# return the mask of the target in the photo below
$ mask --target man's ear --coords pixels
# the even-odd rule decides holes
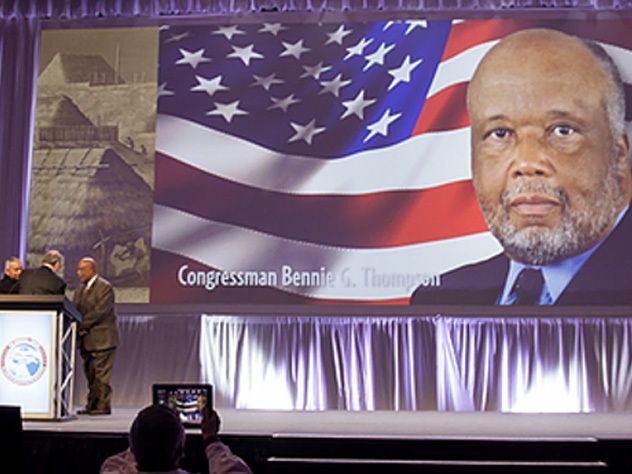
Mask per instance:
[[[629,144],[629,140],[626,132],[624,131],[620,136],[617,141],[617,155],[618,159],[625,160],[629,165],[629,158],[630,160],[629,151],[630,153]]]
[[[621,189],[624,199],[624,204],[627,205],[632,197],[632,174],[630,166],[631,166],[629,152],[630,154],[629,140],[627,135],[624,131],[616,141],[616,149],[615,149],[618,175],[620,182]]]
[[[625,168],[630,169],[629,142],[628,138],[627,133],[623,132],[616,141],[615,147],[616,159],[619,166],[619,170],[622,172]]]

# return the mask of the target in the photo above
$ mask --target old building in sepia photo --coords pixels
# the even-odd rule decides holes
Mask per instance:
[[[49,39],[43,32],[42,44],[46,44],[49,57],[48,62],[41,66],[37,84],[37,94],[30,190],[30,209],[28,225],[27,265],[38,265],[40,258],[49,248],[59,248],[66,256],[65,277],[71,289],[75,286],[74,263],[88,253],[97,259],[100,273],[117,287],[117,301],[122,302],[148,302],[153,195],[156,98],[155,56],[157,49],[157,31],[154,27],[126,32],[103,30],[102,38],[92,30],[89,35],[90,44],[74,45],[82,41],[83,30],[56,31]],[[133,35],[139,36],[144,44],[153,42],[154,51],[144,49],[143,54],[154,55],[154,62],[148,61],[144,71],[131,66],[136,46]]]

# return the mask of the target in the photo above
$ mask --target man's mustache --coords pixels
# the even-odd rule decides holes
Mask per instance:
[[[522,180],[524,181],[517,181],[502,193],[500,199],[500,203],[505,210],[509,210],[511,202],[517,197],[527,195],[536,195],[550,198],[560,203],[563,210],[566,207],[568,202],[568,194],[562,187],[555,187],[544,181]]]

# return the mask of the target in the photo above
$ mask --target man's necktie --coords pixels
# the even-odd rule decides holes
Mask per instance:
[[[88,286],[86,285],[85,284],[83,291],[82,291],[80,300],[83,301],[85,300],[88,294],[89,290]]]
[[[513,292],[516,296],[515,305],[533,305],[538,304],[544,284],[542,273],[539,269],[524,268],[520,273],[513,288]]]

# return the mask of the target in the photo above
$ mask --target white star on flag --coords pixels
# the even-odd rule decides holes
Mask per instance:
[[[221,84],[222,76],[217,76],[211,79],[207,79],[201,76],[197,75],[195,77],[199,84],[191,88],[191,91],[199,91],[206,92],[209,96],[213,96],[216,92],[224,90],[228,90],[229,88]]]
[[[399,68],[394,69],[387,71],[393,78],[387,89],[390,90],[394,87],[401,82],[410,82],[411,78],[411,73],[418,65],[422,63],[423,58],[418,60],[413,63],[410,62],[410,55],[408,55],[401,64]]]
[[[395,43],[388,46],[383,42],[376,51],[366,56],[367,63],[363,69],[363,72],[367,70],[375,64],[384,65],[384,61],[386,54],[392,50],[395,46]]]
[[[304,126],[296,123],[290,122],[290,124],[294,129],[296,133],[287,141],[290,142],[302,140],[311,145],[314,136],[322,132],[327,128],[323,127],[315,127],[315,119],[311,119],[313,120]]]
[[[399,23],[399,21],[395,21],[391,20],[389,21],[387,21],[383,28],[383,31],[385,31],[389,29],[392,26],[398,23]]]
[[[323,88],[319,93],[319,95],[324,94],[329,92],[333,94],[335,97],[339,97],[340,89],[351,84],[352,80],[342,80],[342,74],[338,74],[333,80],[329,81],[321,81],[321,85]]]
[[[405,35],[407,35],[415,29],[418,28],[426,29],[428,25],[427,24],[427,20],[412,20],[408,21],[404,22],[408,25],[407,31],[406,29]]]
[[[394,25],[398,25],[403,24],[408,25],[406,30],[405,35],[407,35],[412,31],[417,28],[427,29],[427,20],[421,20],[393,21],[391,20],[386,23],[383,28],[383,31],[385,31]]]
[[[165,42],[166,43],[170,43],[177,42],[189,36],[189,33],[187,32],[183,32],[185,33],[171,35]]]
[[[304,72],[299,78],[311,77],[310,76],[319,81],[320,76],[325,72],[331,69],[331,66],[324,66],[322,61],[316,65],[312,66],[303,66]]]
[[[255,80],[251,85],[251,87],[261,86],[267,91],[269,91],[271,87],[276,84],[283,84],[284,81],[276,78],[276,74],[274,73],[267,76],[262,76],[252,75]]]
[[[269,110],[278,108],[286,112],[291,105],[295,104],[300,102],[300,100],[296,99],[294,94],[290,94],[290,95],[282,99],[275,98],[273,97],[269,97],[274,104],[267,109]]]
[[[231,122],[233,117],[237,115],[246,115],[249,113],[239,108],[239,100],[226,104],[218,103],[214,103],[215,109],[206,113],[206,115],[220,115],[229,123]]]
[[[245,33],[244,32],[234,25],[230,26],[225,26],[219,27],[215,32],[214,30],[213,34],[220,34],[225,36],[229,41],[233,39],[231,38],[236,35],[242,35]]]
[[[342,116],[341,115],[341,120],[353,114],[362,119],[364,114],[364,109],[369,106],[376,102],[376,99],[365,100],[365,91],[361,90],[354,99],[347,101],[343,101],[342,104],[346,109]]]
[[[301,39],[295,43],[291,44],[293,43],[281,42],[285,49],[280,55],[280,57],[291,56],[298,60],[300,60],[301,55],[310,51],[310,49],[303,46],[304,40]]]
[[[383,136],[387,136],[388,132],[388,128],[390,124],[399,118],[403,114],[399,113],[390,116],[390,109],[387,109],[379,120],[366,127],[370,132],[367,136],[363,141],[365,143],[378,133]]]
[[[182,56],[183,57],[175,62],[179,65],[184,64],[191,65],[195,70],[199,64],[204,62],[208,62],[212,61],[208,58],[202,57],[205,51],[203,48],[193,53],[184,49],[178,49]]]
[[[279,23],[264,23],[263,27],[257,31],[263,33],[268,32],[275,36],[277,36],[280,31],[288,29],[284,27]]]
[[[365,48],[373,42],[372,38],[370,39],[362,38],[359,42],[352,46],[346,49],[347,53],[343,59],[345,61],[350,58],[354,56],[362,56]]]
[[[168,83],[164,82],[158,86],[157,93],[157,98],[164,96],[170,96],[174,95],[174,92],[170,90],[166,89]]]
[[[232,46],[233,52],[227,55],[228,58],[235,58],[239,59],[247,66],[249,66],[252,59],[262,59],[264,56],[254,50],[254,45],[252,44],[244,47]]]
[[[342,45],[343,41],[345,37],[352,33],[352,30],[345,30],[344,25],[340,25],[336,31],[332,33],[327,33],[328,39],[325,45],[332,43],[336,43],[337,44]]]

